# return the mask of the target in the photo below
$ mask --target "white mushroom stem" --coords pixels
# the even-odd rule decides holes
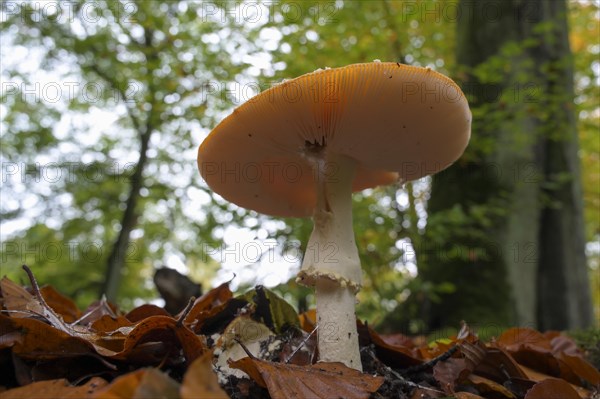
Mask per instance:
[[[345,156],[328,154],[327,158],[319,157],[313,162],[317,186],[317,205],[313,216],[314,228],[308,243],[299,277],[301,284],[316,286],[316,295],[319,360],[325,362],[341,362],[349,367],[362,371],[358,341],[355,312],[355,296],[361,285],[361,266],[355,241],[352,223],[352,187],[357,161]]]

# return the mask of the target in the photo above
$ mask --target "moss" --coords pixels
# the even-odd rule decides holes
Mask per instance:
[[[584,351],[586,358],[595,368],[600,370],[600,328],[588,328],[590,329],[571,331],[568,333],[576,342],[579,347]]]

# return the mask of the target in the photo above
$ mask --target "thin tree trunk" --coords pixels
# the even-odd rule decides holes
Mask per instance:
[[[149,141],[152,131],[151,125],[147,125],[144,132],[141,134],[140,151],[140,155],[135,169],[130,179],[130,191],[126,203],[126,207],[121,222],[121,229],[117,239],[113,246],[107,261],[107,270],[102,292],[111,302],[116,300],[120,283],[122,270],[130,243],[130,234],[137,224],[137,219],[136,206],[140,195],[140,191],[143,186],[143,174],[147,161],[147,152],[149,145]]]
[[[137,218],[138,216],[136,208],[140,195],[140,190],[144,187],[143,180],[143,174],[148,160],[147,154],[153,129],[152,118],[154,106],[154,98],[155,88],[151,83],[148,88],[151,105],[150,109],[147,113],[145,125],[141,127],[138,120],[128,108],[129,114],[133,124],[139,133],[140,146],[139,149],[139,158],[133,173],[130,178],[130,189],[128,197],[126,201],[126,207],[121,220],[121,229],[107,260],[107,266],[105,278],[101,294],[105,295],[107,299],[114,302],[117,297],[122,275],[122,270],[124,266],[130,243],[130,234],[137,224]],[[152,51],[152,29],[146,29],[144,42],[143,45],[146,49],[147,59],[146,65],[149,70],[150,77],[152,75],[153,68],[157,58],[157,54]]]

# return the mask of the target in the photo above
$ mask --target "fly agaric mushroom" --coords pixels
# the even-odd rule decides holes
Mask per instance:
[[[240,206],[273,216],[292,217],[313,216],[314,226],[298,277],[299,282],[316,288],[319,361],[341,362],[351,368],[362,370],[355,316],[355,297],[361,285],[361,267],[352,226],[352,192],[375,186],[412,180],[441,171],[461,156],[469,140],[471,116],[466,98],[458,86],[450,79],[429,69],[393,63],[373,62],[317,71],[286,81],[259,94],[237,108],[212,131],[200,146],[198,154],[198,167],[209,187],[226,199]]]

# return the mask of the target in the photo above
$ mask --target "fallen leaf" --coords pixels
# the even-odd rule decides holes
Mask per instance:
[[[139,370],[126,374],[117,378],[104,388],[98,391],[93,397],[95,399],[119,399],[132,398],[142,378],[146,371],[144,368]]]
[[[381,386],[384,381],[383,377],[372,376],[347,367],[340,363],[319,363],[315,365],[303,366],[275,363],[247,357],[230,363],[231,367],[241,369],[260,385],[268,389],[272,398],[320,399],[341,398],[350,399],[366,399]]]
[[[569,355],[565,353],[559,353],[557,356],[558,359],[568,365],[575,374],[582,379],[587,381],[594,386],[600,386],[600,372],[589,363],[583,359],[577,356]]]
[[[114,332],[124,327],[131,327],[135,324],[123,316],[119,316],[115,317],[108,315],[104,315],[93,322],[90,326],[90,330],[91,330],[97,333],[109,333]]]
[[[72,336],[49,325],[39,320],[28,318],[11,318],[0,314],[0,331],[3,337],[0,340],[2,347],[12,347],[12,352],[26,359],[53,359],[62,357],[67,355],[72,356],[89,354],[94,353],[92,346],[89,342],[81,338]],[[9,334],[10,340],[5,336]]]
[[[15,283],[5,276],[0,281],[0,288],[2,295],[4,305],[4,309],[8,311],[8,314],[12,317],[19,318],[30,317],[33,315],[41,315],[43,312],[42,308],[40,304],[31,293],[29,293],[26,289]]]
[[[229,395],[220,387],[216,373],[213,370],[212,362],[213,352],[211,351],[206,353],[194,360],[186,372],[184,376],[183,382],[180,388],[180,395],[182,399],[229,399]]]
[[[144,319],[151,316],[171,316],[164,308],[151,304],[144,304],[127,313],[124,317],[131,322],[135,323]]]
[[[530,380],[516,377],[511,377],[503,383],[503,386],[510,390],[515,396],[519,398],[523,398],[528,390],[532,388],[535,382]]]
[[[92,397],[94,399],[134,399],[157,398],[179,398],[179,384],[164,373],[154,368],[145,368],[124,375],[114,380],[111,384],[96,392]]]
[[[472,384],[477,388],[479,392],[485,395],[487,393],[497,393],[507,398],[514,399],[515,395],[509,390],[504,386],[484,377],[479,376],[475,374],[471,374],[468,378],[471,384]]]
[[[568,365],[575,374],[581,378],[587,381],[594,386],[600,386],[600,371],[588,362],[585,358],[584,353],[577,345],[573,338],[567,336],[559,332],[553,331],[543,333],[545,337],[551,340],[550,343],[552,348],[552,352],[556,358]]]
[[[380,333],[380,336],[385,343],[391,346],[402,346],[408,348],[414,348],[418,346],[415,342],[415,338],[410,337],[403,334],[389,334],[385,335]],[[418,340],[420,341],[421,339],[419,336]]]
[[[388,366],[396,368],[404,368],[421,364],[424,361],[417,357],[414,352],[410,348],[400,345],[390,345],[377,333],[369,327],[359,322],[358,327],[359,335],[365,335],[369,337],[371,342],[375,345],[377,357]]]
[[[182,350],[187,362],[189,364],[203,353],[206,349],[202,339],[187,327],[176,320],[169,316],[151,316],[138,323],[127,335],[123,343],[123,350],[109,357],[124,360],[133,352],[135,347],[141,344],[149,342],[171,342],[179,346]]]
[[[541,352],[551,352],[552,348],[549,339],[539,332],[530,328],[511,328],[502,333],[502,334],[497,340],[497,345],[511,352],[517,352],[525,347]]]
[[[440,386],[446,393],[450,394],[454,392],[456,383],[464,380],[471,372],[468,367],[465,359],[450,358],[445,361],[438,362],[433,368],[433,376],[440,385]]]
[[[573,356],[577,356],[583,358],[585,357],[583,352],[577,345],[574,339],[559,332],[555,331],[549,331],[542,334],[550,340],[551,347],[553,353],[566,353]]]
[[[198,314],[193,331],[199,334],[210,336],[216,333],[222,333],[225,328],[240,314],[249,307],[249,303],[246,300],[237,298],[231,298],[230,300],[207,311],[204,311]],[[247,313],[251,313],[250,309]]]
[[[536,383],[551,379],[557,379],[548,375],[535,370],[521,364],[521,370],[526,373],[527,379]],[[580,398],[588,398],[591,396],[591,392],[579,386],[570,383],[566,381],[563,381],[567,384],[574,390],[578,393]]]
[[[174,399],[179,397],[180,384],[171,378],[166,374],[155,368],[147,368],[142,376],[139,386],[137,388],[135,393],[132,397],[132,399],[164,398]]]
[[[316,325],[316,309],[311,309],[299,315],[299,319],[300,325],[303,330],[308,333],[312,332]]]
[[[21,399],[25,398],[46,399],[54,399],[58,398],[65,399],[74,399],[91,398],[96,391],[107,385],[107,382],[103,379],[98,377],[94,377],[83,386],[73,386],[65,379],[52,380],[35,382],[25,386],[8,390],[1,393],[2,399]]]
[[[536,383],[526,394],[524,399],[580,399],[580,395],[566,382],[562,380],[550,378]]]
[[[231,375],[241,378],[247,378],[246,374],[239,370],[230,368],[228,362],[238,360],[248,356],[247,351],[253,354],[252,355],[261,359],[271,359],[274,353],[264,353],[269,351],[269,347],[268,343],[275,337],[274,333],[263,324],[253,320],[249,315],[240,315],[229,324],[217,341],[215,346],[217,350],[217,357],[215,365],[219,374],[226,378]]]
[[[115,318],[119,315],[114,305],[111,305],[104,296],[100,301],[96,301],[89,306],[81,317],[77,322],[77,324],[82,325],[89,325],[91,324],[105,315]]]
[[[542,334],[532,329],[524,328],[515,328],[505,331],[498,341],[498,345],[503,346],[509,351],[514,359],[519,363],[553,377],[561,378],[570,383],[580,385],[582,384],[582,379],[596,382],[600,382],[600,374],[590,365],[584,360],[575,356],[568,355],[558,350],[557,333]],[[554,346],[551,341],[555,342]]]
[[[261,322],[276,333],[280,333],[285,326],[299,326],[298,316],[294,308],[283,299],[275,293],[259,285],[253,290],[249,291],[239,297],[255,304],[256,305],[254,313],[255,319]]]
[[[490,346],[488,349],[485,357],[482,362],[478,365],[474,371],[478,374],[484,376],[497,382],[502,383],[509,378],[516,378],[527,379],[527,376],[520,366],[512,357],[509,353],[501,348]]]
[[[229,287],[228,283],[224,283],[219,286],[209,291],[194,301],[194,304],[185,319],[185,324],[190,324],[198,319],[202,313],[210,312],[210,310],[224,304],[234,297]]]
[[[40,288],[40,292],[47,304],[58,314],[59,314],[66,323],[73,323],[81,317],[81,312],[72,300],[56,290],[51,286],[45,286]]]
[[[479,342],[473,343],[466,341],[458,344],[459,349],[459,353],[462,355],[466,362],[467,367],[471,371],[475,370],[478,365],[482,363],[487,355],[487,349],[485,345]]]
[[[78,337],[92,342],[97,338],[95,334],[90,333],[82,326],[75,324],[77,323],[70,324],[64,321],[61,315],[56,312],[47,304],[40,292],[34,296],[5,277],[0,281],[0,285],[3,294],[4,306],[11,316],[15,318],[25,318],[34,315],[38,316],[44,319],[54,328],[74,337]],[[33,286],[37,290],[37,283],[31,274]]]

